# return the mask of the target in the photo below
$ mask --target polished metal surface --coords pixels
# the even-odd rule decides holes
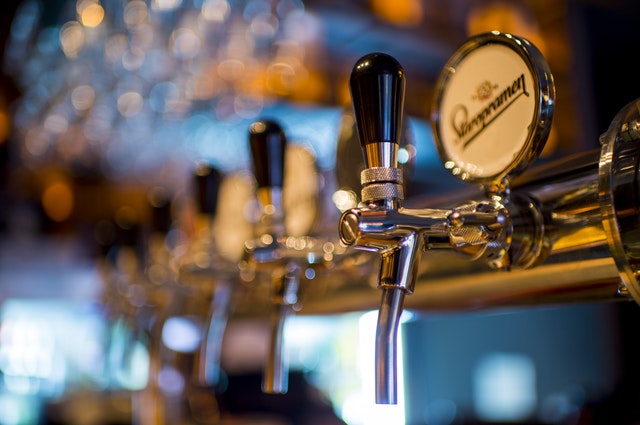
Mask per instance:
[[[298,293],[301,269],[296,263],[290,263],[286,268],[283,276],[275,276],[272,283],[273,287],[273,302],[269,319],[270,323],[269,348],[263,371],[262,391],[270,394],[283,394],[288,392],[289,367],[285,349],[284,330],[287,319],[292,313],[298,301]]]
[[[212,386],[219,385],[221,376],[221,356],[223,339],[229,317],[233,310],[232,296],[236,282],[219,278],[215,283],[215,287],[209,313],[209,319],[204,333],[204,337],[196,361],[195,369],[197,382]]]
[[[361,173],[361,184],[364,185],[376,182],[385,182],[403,183],[403,177],[402,170],[398,168],[384,167],[370,167],[365,169]]]
[[[640,239],[638,236],[640,228],[640,203],[638,197],[638,166],[640,159],[640,142],[637,131],[640,114],[640,101],[636,100],[625,107],[617,114],[606,133],[601,137],[602,151],[600,162],[600,198],[602,206],[603,222],[614,259],[626,289],[636,302],[640,303],[640,285],[638,278],[640,267],[639,254]]]
[[[393,402],[398,399],[397,390],[397,369],[392,366],[397,364],[397,346],[395,339],[391,340],[387,338],[397,335],[405,296],[405,292],[383,287],[377,324],[377,329],[375,343],[375,357],[376,371],[375,400],[380,401]]]
[[[514,227],[510,250],[512,255],[521,255],[525,266],[506,271],[496,271],[484,262],[473,262],[443,247],[450,247],[449,240],[430,240],[427,246],[429,253],[421,258],[412,296],[405,298],[405,307],[422,311],[449,311],[598,301],[628,301],[629,297],[620,291],[622,281],[608,239],[599,192],[600,166],[600,150],[596,149],[532,168],[513,182],[508,208],[510,220]],[[370,276],[363,276],[360,282],[336,286],[330,302],[325,298],[309,295],[304,313],[313,314],[366,310],[376,308],[379,295],[371,289]],[[461,197],[472,198],[481,194],[479,189],[449,197],[433,199],[416,197],[405,200],[405,204],[415,206],[428,204],[442,207],[459,203]],[[627,168],[628,173],[635,173],[635,167]],[[528,202],[535,205],[534,209],[526,208]],[[628,261],[622,249],[622,261]],[[525,250],[529,255],[516,254]],[[376,256],[367,254],[373,262]],[[434,208],[426,212],[433,215]]]
[[[361,198],[366,201],[376,201],[388,199],[404,199],[404,191],[402,185],[388,182],[381,183],[372,183],[362,187],[361,194]]]
[[[364,145],[363,152],[367,168],[394,168],[393,164],[397,164],[398,146],[399,138],[398,141],[388,142],[390,141],[381,141],[374,143],[369,143]]]

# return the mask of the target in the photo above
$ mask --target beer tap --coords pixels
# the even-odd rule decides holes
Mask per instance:
[[[291,236],[286,234],[283,195],[285,155],[287,142],[284,131],[277,122],[270,120],[260,120],[251,124],[249,131],[249,139],[257,188],[256,194],[261,207],[260,218],[256,226],[256,238],[245,243],[245,258],[240,267],[248,267],[259,275],[268,275],[271,281],[269,298],[271,302],[269,347],[263,373],[262,390],[266,393],[286,393],[288,389],[288,366],[284,349],[283,337],[286,320],[294,312],[301,308],[301,296],[304,289],[303,280],[313,278],[316,273],[330,264],[330,258],[325,251],[330,243],[320,238],[309,236]]]
[[[548,68],[537,50],[524,39],[499,33],[487,33],[474,38],[461,47],[452,58],[439,82],[441,90],[435,98],[438,109],[444,104],[444,112],[453,114],[444,121],[436,119],[436,134],[443,135],[438,125],[456,124],[469,114],[465,106],[458,107],[452,96],[469,96],[476,87],[460,79],[470,67],[478,70],[480,62],[506,67],[498,59],[508,58],[506,66],[517,77],[507,81],[508,89],[504,89],[513,99],[500,99],[486,114],[495,113],[490,117],[481,114],[465,128],[467,141],[459,131],[452,136],[440,137],[439,153],[445,158],[449,148],[463,149],[457,158],[449,152],[444,165],[462,180],[481,183],[485,195],[478,200],[465,201],[450,209],[412,209],[403,207],[404,193],[402,172],[397,165],[397,153],[402,125],[405,84],[404,70],[393,57],[379,52],[366,55],[356,62],[350,78],[350,86],[356,124],[366,167],[361,174],[361,202],[359,207],[344,212],[340,218],[339,231],[342,242],[361,250],[378,252],[381,260],[377,285],[382,291],[375,342],[375,395],[377,403],[393,404],[397,403],[397,335],[405,297],[414,291],[416,277],[423,252],[438,249],[450,249],[472,260],[485,261],[490,268],[508,270],[513,266],[525,267],[535,263],[541,242],[541,228],[540,213],[531,201],[509,196],[509,179],[525,167],[537,154],[547,135],[551,117],[554,93]],[[501,136],[489,131],[490,120],[500,115],[512,121],[507,125],[523,125],[516,130],[524,132],[524,141],[514,141],[515,147],[501,154],[508,159],[493,158],[485,151],[475,158],[463,157],[471,151],[459,147],[473,139],[473,150],[481,145],[483,136],[489,140],[482,150],[490,152],[495,139]],[[527,106],[524,111],[503,108],[510,100],[521,102],[514,106]],[[484,68],[491,89],[498,85],[489,79],[497,76]],[[502,161],[498,169],[491,169],[494,160]]]
[[[265,393],[286,393],[288,389],[288,367],[283,351],[283,336],[285,321],[297,299],[297,292],[299,281],[298,271],[293,264],[285,271],[288,265],[286,259],[281,263],[279,240],[285,233],[282,191],[284,179],[284,164],[286,144],[285,134],[277,123],[265,120],[253,123],[250,127],[249,139],[257,187],[257,197],[262,209],[257,231],[259,236],[258,243],[247,245],[248,257],[257,264],[270,266],[272,273],[271,299],[273,306],[270,316],[270,332],[269,349],[264,367],[262,388]]]
[[[219,383],[221,371],[220,363],[223,338],[228,319],[234,307],[233,296],[234,281],[237,274],[237,266],[219,253],[215,246],[214,223],[217,212],[219,191],[224,175],[214,167],[204,162],[196,165],[193,175],[193,186],[197,212],[196,219],[196,238],[190,249],[190,254],[181,269],[181,277],[197,291],[205,294],[206,298],[211,300],[204,334],[196,357],[194,370],[196,381],[204,385],[215,385]]]

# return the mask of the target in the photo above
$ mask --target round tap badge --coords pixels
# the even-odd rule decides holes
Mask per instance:
[[[433,127],[438,150],[444,164],[455,176],[463,180],[485,184],[498,181],[521,172],[537,158],[548,136],[553,113],[554,93],[553,79],[545,60],[537,48],[523,38],[498,32],[490,32],[473,37],[456,50],[445,66],[438,80],[432,116]]]

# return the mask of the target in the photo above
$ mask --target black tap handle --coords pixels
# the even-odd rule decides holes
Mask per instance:
[[[360,140],[362,146],[372,143],[387,142],[400,143],[405,90],[405,77],[403,67],[392,57],[383,53],[372,53],[362,57],[354,66],[350,79],[350,86],[355,118]]]
[[[148,200],[151,210],[151,231],[158,232],[164,234],[168,233],[171,229],[173,225],[172,206],[172,200],[168,192],[161,188],[154,188],[148,195]]]
[[[255,176],[258,188],[282,188],[284,177],[284,161],[286,145],[286,138],[284,132],[278,123],[270,120],[261,120],[255,122],[250,125],[249,134],[249,139],[253,162]]]
[[[219,191],[223,176],[221,172],[209,164],[198,164],[195,169],[194,176],[195,196],[199,212],[207,215],[214,216],[217,210]]]

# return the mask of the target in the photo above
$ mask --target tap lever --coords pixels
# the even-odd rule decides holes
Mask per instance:
[[[222,173],[210,165],[203,163],[197,165],[194,174],[194,180],[196,193],[195,195],[198,208],[201,213],[214,217],[217,211],[219,190],[223,177]]]
[[[282,208],[281,201],[281,191],[283,186],[284,176],[284,160],[287,141],[284,132],[277,122],[269,120],[259,120],[251,124],[249,130],[249,140],[253,163],[254,173],[257,184],[259,200],[265,205],[273,205],[278,208]]]
[[[498,204],[494,205],[482,202],[472,202],[472,203],[458,207],[452,210],[448,217],[450,229],[454,233],[466,227],[480,228],[491,231],[503,229],[508,223],[508,215],[506,210],[503,206]]]
[[[256,180],[259,188],[268,187],[273,187],[282,188],[284,177],[284,160],[286,145],[286,138],[284,132],[277,122],[269,120],[260,120],[250,124],[249,135],[249,140],[252,156]]]
[[[402,125],[402,120],[405,84],[404,72],[400,64],[392,57],[383,53],[373,53],[364,56],[355,64],[350,79],[350,85],[356,121],[361,144],[363,147],[367,144],[385,142],[399,143]],[[377,165],[368,163],[369,168]]]
[[[380,53],[374,53],[363,56],[355,65],[350,78],[350,86],[355,118],[366,167],[371,168],[378,167],[397,168],[397,151],[401,136],[403,110],[404,106],[405,80],[404,70],[394,58],[386,54]]]
[[[259,230],[260,233],[268,233],[277,236],[285,234],[282,192],[284,177],[284,160],[287,141],[283,130],[279,124],[270,120],[259,120],[252,123],[249,128],[249,141],[255,178],[257,185],[257,197],[262,206],[261,224],[264,228]]]

